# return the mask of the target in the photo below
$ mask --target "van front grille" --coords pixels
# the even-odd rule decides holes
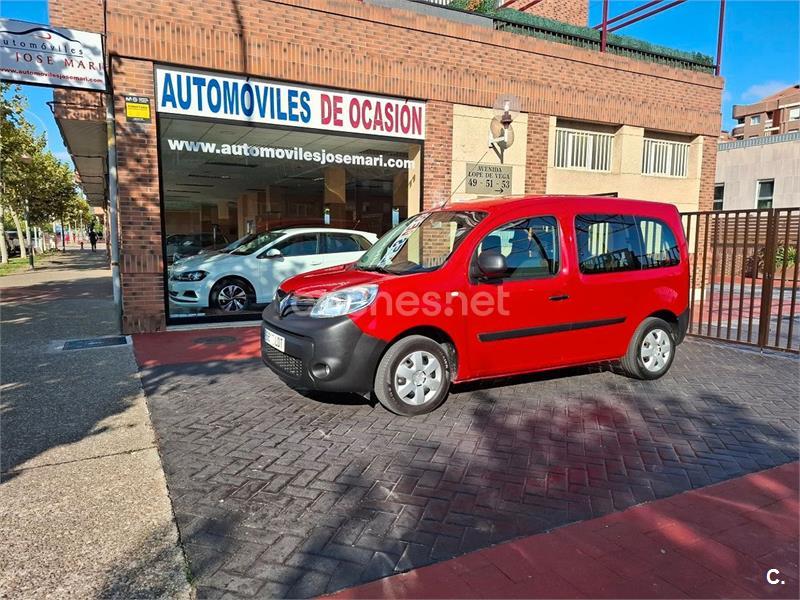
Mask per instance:
[[[303,369],[302,361],[295,357],[289,355],[267,345],[265,349],[267,360],[279,370],[290,376],[298,379],[302,377]]]

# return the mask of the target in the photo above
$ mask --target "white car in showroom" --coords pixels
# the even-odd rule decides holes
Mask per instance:
[[[279,284],[287,278],[308,271],[354,262],[377,241],[377,235],[362,231],[326,228],[287,228],[249,235],[231,250],[209,255],[200,255],[178,261],[170,269],[168,286],[170,302],[177,306],[195,309],[211,309],[229,313],[242,312],[253,306],[270,302]]]

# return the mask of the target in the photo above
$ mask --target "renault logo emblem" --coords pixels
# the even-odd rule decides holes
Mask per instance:
[[[281,316],[284,315],[286,309],[289,305],[291,297],[291,292],[284,297],[284,298],[280,300],[279,307],[279,313]]]

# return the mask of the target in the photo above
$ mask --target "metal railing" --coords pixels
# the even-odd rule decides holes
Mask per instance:
[[[558,127],[556,131],[555,158],[555,167],[560,168],[607,172],[611,170],[614,135],[600,132],[594,132]]]
[[[690,253],[690,320],[688,334],[753,345],[763,348],[800,352],[799,262],[797,254],[800,243],[800,208],[785,208],[683,213],[683,222]]]
[[[549,26],[545,19],[535,24],[509,19],[499,14],[485,14],[464,10],[451,6],[451,0],[405,0],[412,4],[427,5],[477,18],[485,19],[494,29],[580,47],[600,52],[601,51],[634,59],[682,69],[711,73],[715,73],[716,65],[694,59],[689,56],[681,56],[678,52],[672,54],[636,47],[617,42],[620,38],[610,38],[603,46],[599,34],[593,30],[554,22]],[[501,8],[505,2],[496,2],[497,8]]]
[[[793,131],[782,134],[767,136],[761,136],[747,139],[721,143],[717,145],[719,151],[724,151],[748,147],[795,141],[800,141],[800,131]]]
[[[648,138],[644,138],[642,162],[642,175],[657,175],[673,177],[686,177],[688,172],[688,159],[690,144],[681,142],[674,142]]]

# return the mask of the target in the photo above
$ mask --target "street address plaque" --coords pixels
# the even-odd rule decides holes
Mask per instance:
[[[466,193],[470,194],[485,195],[498,195],[511,193],[511,187],[513,166],[473,163],[467,163]]]

